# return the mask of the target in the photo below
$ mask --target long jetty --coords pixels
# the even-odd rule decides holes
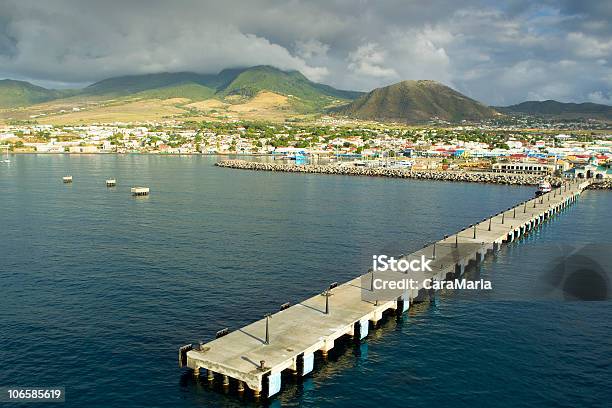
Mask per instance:
[[[325,357],[340,339],[347,336],[362,340],[387,313],[405,313],[411,305],[431,295],[431,290],[420,283],[417,287],[404,290],[395,298],[388,300],[369,300],[366,295],[373,290],[370,282],[374,282],[374,272],[368,272],[342,284],[334,283],[322,293],[294,305],[282,305],[280,311],[237,330],[224,329],[217,333],[216,339],[204,344],[188,344],[179,349],[179,367],[190,367],[196,377],[205,375],[210,383],[218,382],[226,389],[235,388],[238,393],[250,392],[255,398],[273,396],[282,389],[282,372],[287,371],[298,376],[306,376],[314,370],[315,352]],[[424,278],[440,281],[452,280],[462,275],[470,262],[481,262],[487,254],[497,251],[503,244],[512,242],[550,219],[578,200],[583,191],[591,182],[575,180],[563,184],[549,193],[530,199],[482,220],[404,257],[410,259],[425,257],[430,260],[431,272],[423,272],[418,280],[422,282]],[[401,272],[386,273],[386,278],[401,278]]]

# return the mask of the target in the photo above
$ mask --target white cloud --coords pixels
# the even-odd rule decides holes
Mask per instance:
[[[349,54],[349,60],[348,69],[356,74],[385,79],[398,77],[398,73],[392,68],[384,67],[387,52],[376,43],[371,42],[359,46],[357,49]]]
[[[314,39],[310,39],[305,41],[301,40],[296,41],[295,46],[297,54],[302,58],[306,60],[313,58],[321,57],[325,57],[330,48],[329,44],[325,44],[318,40]]]
[[[609,92],[606,96],[602,91],[595,91],[588,94],[588,100],[592,102],[601,104],[612,105],[612,94],[610,93]]]
[[[342,0],[317,1],[295,0],[289,2],[278,0],[226,1],[186,0],[170,5],[164,0],[149,0],[146,5],[136,0],[56,0],[49,2],[30,0],[2,0],[0,4],[0,76],[31,80],[37,83],[88,83],[111,76],[166,71],[189,71],[213,73],[225,68],[265,64],[302,71],[310,79],[346,89],[367,90],[405,79],[435,79],[488,104],[512,104],[532,97],[582,101],[612,94],[612,30],[610,9],[593,2],[573,0],[548,0],[544,5],[522,0],[514,0],[507,8],[475,0],[431,0],[426,4],[392,0],[349,2]]]

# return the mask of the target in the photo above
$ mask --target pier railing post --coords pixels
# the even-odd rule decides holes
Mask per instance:
[[[502,219],[501,224],[503,225],[505,221],[505,212],[506,211],[502,212]]]
[[[323,296],[325,296],[325,313],[326,315],[329,314],[329,297],[331,296],[330,291],[331,290],[327,289],[323,292]]]
[[[458,234],[456,234],[455,237],[455,248],[458,248]]]
[[[268,345],[270,344],[269,333],[269,319],[271,318],[271,314],[269,313],[268,312],[265,316],[266,320],[266,325],[265,340],[265,344]]]
[[[434,259],[435,261],[436,255],[436,242],[434,242],[433,246],[432,259]]]
[[[474,225],[473,230],[473,239],[476,239],[476,225]]]
[[[374,292],[372,291],[374,291],[374,271],[375,270],[371,269],[371,274],[370,291]]]
[[[516,207],[514,207],[513,212],[513,218],[516,218]]]
[[[527,203],[525,200],[524,207],[524,213],[526,213]]]
[[[489,218],[488,231],[491,231],[491,228],[492,218]]]

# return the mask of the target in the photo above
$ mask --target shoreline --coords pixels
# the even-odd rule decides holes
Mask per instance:
[[[480,183],[508,185],[537,186],[543,177],[555,187],[560,186],[565,179],[557,177],[520,174],[452,171],[421,170],[417,171],[401,169],[342,167],[326,165],[309,165],[299,166],[292,164],[267,163],[251,162],[244,160],[222,160],[214,164],[218,167],[245,170],[279,172],[332,175],[398,178],[406,179]],[[612,180],[608,180],[590,184],[588,189],[607,190],[612,189]]]

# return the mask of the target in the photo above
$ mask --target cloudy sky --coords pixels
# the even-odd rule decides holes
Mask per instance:
[[[214,73],[224,68],[269,64],[284,69],[297,69],[313,80],[345,89],[366,90],[407,79],[432,79],[440,81],[486,103],[504,105],[527,100],[557,99],[562,101],[612,103],[612,2],[592,0],[511,0],[503,2],[490,0],[310,0],[280,0],[209,1],[199,0],[149,1],[25,0],[0,0],[0,78],[22,79],[50,87],[81,86],[108,77],[129,74],[182,71]]]

